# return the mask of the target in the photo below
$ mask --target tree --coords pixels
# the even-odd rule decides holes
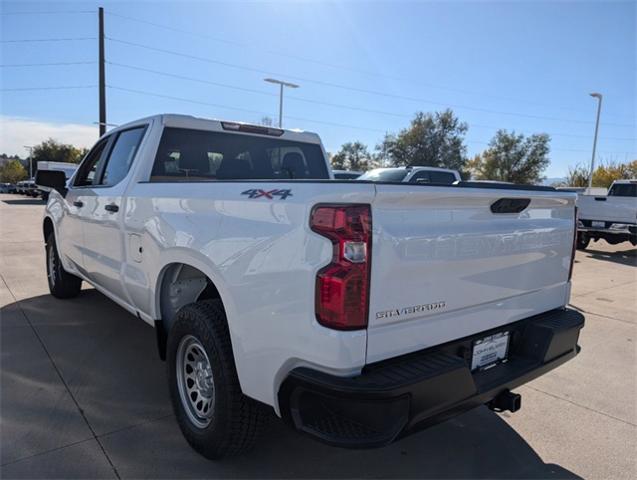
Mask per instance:
[[[274,122],[272,118],[268,116],[263,116],[260,121],[260,124],[264,126],[273,126]]]
[[[16,159],[9,161],[3,165],[0,169],[0,181],[5,182],[12,183],[16,183],[27,178],[27,172],[23,165]]]
[[[357,141],[343,144],[339,152],[336,153],[331,159],[332,167],[335,169],[341,169],[358,171],[362,171],[366,170],[372,166],[372,157],[367,148],[363,143]]]
[[[34,171],[37,170],[37,163],[41,161],[49,161],[73,163],[79,163],[85,154],[87,149],[81,149],[69,144],[63,144],[51,138],[50,138],[45,141],[37,145],[33,149],[32,158],[34,169]]]
[[[569,167],[568,172],[566,179],[566,186],[579,187],[588,187],[589,169],[585,168],[579,164],[573,167]]]
[[[593,174],[592,187],[598,187],[609,188],[613,181],[621,179],[626,179],[637,178],[637,160],[623,164],[612,162],[603,163],[596,168]],[[578,187],[588,187],[588,182],[590,173],[590,169],[577,163],[575,167],[569,167],[567,178],[567,185]]]
[[[635,178],[635,174],[637,173],[637,161],[632,161],[634,162],[621,164],[616,162],[603,163],[596,168],[593,174],[593,186],[600,187],[609,188],[613,181],[621,179],[626,179]]]
[[[378,152],[394,166],[427,166],[449,168],[462,171],[467,161],[464,140],[464,136],[468,128],[466,123],[460,122],[451,110],[448,109],[442,112],[429,113],[419,112],[411,122],[409,127],[396,134],[388,134],[377,148]]]
[[[493,180],[524,184],[538,183],[542,179],[541,175],[550,162],[548,155],[550,138],[547,134],[535,134],[528,137],[503,130],[498,130],[485,151],[470,162],[470,167],[475,178],[482,180]]]

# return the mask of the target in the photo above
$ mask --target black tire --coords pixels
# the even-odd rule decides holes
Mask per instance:
[[[225,313],[221,301],[215,299],[189,304],[180,309],[170,330],[167,343],[167,373],[172,404],[178,423],[185,438],[194,449],[208,459],[218,459],[243,453],[253,447],[262,429],[266,416],[265,406],[243,394],[238,381]],[[189,385],[183,379],[187,369],[183,362],[189,362],[188,355],[184,355],[184,342],[193,342],[193,337],[200,345],[193,348],[203,347],[210,368],[213,386],[212,391],[205,391],[201,398],[197,392],[183,393],[189,388],[199,388],[198,383]],[[197,410],[202,408],[189,403],[188,399],[182,395],[194,396],[193,404],[200,398],[205,399],[211,404],[209,418],[198,416]],[[177,357],[183,355],[182,364]],[[205,423],[199,425],[194,422]]]
[[[54,297],[62,299],[74,297],[78,295],[81,289],[82,280],[78,277],[67,272],[63,267],[58,254],[54,234],[51,233],[47,239],[45,247],[46,251],[46,260],[48,284],[50,292]]]
[[[590,237],[587,236],[580,233],[578,233],[577,240],[577,249],[580,250],[585,250],[588,246],[590,242]]]

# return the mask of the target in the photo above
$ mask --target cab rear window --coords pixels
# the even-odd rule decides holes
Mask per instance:
[[[612,186],[610,190],[608,195],[610,196],[633,197],[637,197],[637,183],[617,183]]]
[[[213,181],[246,179],[328,179],[329,176],[322,150],[319,145],[237,133],[228,133],[167,127],[163,132],[150,179],[151,182],[172,181],[188,182],[199,181]]]

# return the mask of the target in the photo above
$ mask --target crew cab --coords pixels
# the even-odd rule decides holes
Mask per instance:
[[[167,362],[168,385],[177,421],[189,444],[210,459],[241,453],[253,445],[269,408],[298,430],[333,445],[358,448],[384,445],[425,426],[483,404],[498,411],[519,409],[521,398],[511,390],[575,357],[584,316],[568,308],[575,239],[575,194],[549,188],[462,182],[452,185],[413,184],[333,179],[321,141],[317,134],[177,115],[156,115],[111,130],[96,143],[67,184],[62,171],[39,171],[38,183],[52,188],[43,220],[49,290],[57,298],[78,296],[84,280],[155,329],[159,356]]]
[[[628,241],[633,245],[637,245],[637,179],[631,180],[618,180],[613,182],[606,195],[578,195],[576,204],[578,208],[578,241],[577,245],[579,249],[586,249],[591,240],[597,241],[603,239],[613,245]]]
[[[457,181],[461,180],[460,173],[456,170],[435,167],[421,166],[408,166],[406,167],[396,167],[378,168],[368,171],[357,179],[362,180],[385,182],[426,183],[431,184],[452,184]]]

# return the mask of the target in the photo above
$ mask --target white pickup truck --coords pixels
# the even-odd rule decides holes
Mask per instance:
[[[637,180],[618,180],[613,182],[606,195],[578,195],[576,204],[578,208],[578,231],[577,248],[586,250],[591,240],[597,241],[603,239],[613,245],[628,241],[633,245],[637,245]]]
[[[316,134],[176,115],[157,115],[113,129],[97,142],[67,185],[62,172],[41,172],[37,182],[54,188],[46,207],[43,225],[50,292],[59,298],[76,296],[84,280],[156,329],[159,356],[167,361],[169,387],[177,420],[190,445],[210,459],[240,453],[253,445],[269,407],[298,430],[336,446],[375,447],[482,404],[499,411],[520,409],[520,396],[511,390],[573,358],[579,351],[578,337],[585,320],[580,313],[568,309],[575,238],[575,194],[544,187],[463,183],[439,185],[333,180],[320,140]]]

